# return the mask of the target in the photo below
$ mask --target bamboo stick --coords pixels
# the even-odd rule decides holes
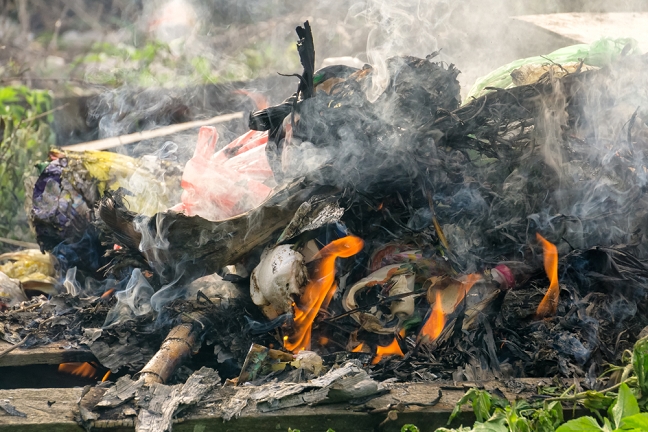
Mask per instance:
[[[186,130],[198,127],[222,123],[237,119],[243,118],[243,112],[237,112],[209,118],[211,119],[202,120],[170,125],[156,129],[133,133],[116,137],[112,137],[83,143],[70,145],[62,147],[63,150],[74,151],[99,150],[104,150],[149,139],[161,137],[169,135]]]
[[[160,383],[165,383],[183,361],[192,354],[193,347],[198,337],[198,328],[190,323],[183,323],[171,329],[158,351],[145,366],[140,373],[140,377],[144,379],[145,384]]]

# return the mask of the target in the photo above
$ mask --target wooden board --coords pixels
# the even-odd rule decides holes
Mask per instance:
[[[296,407],[268,413],[251,412],[244,410],[240,418],[225,422],[212,414],[209,403],[193,411],[190,416],[175,424],[173,428],[174,432],[218,431],[239,432],[267,432],[286,431],[289,427],[303,431],[325,431],[328,427],[338,431],[370,432],[375,430],[385,420],[390,409],[399,410],[396,420],[386,422],[380,431],[399,431],[403,424],[415,423],[422,432],[431,431],[445,425],[455,404],[471,385],[465,382],[456,387],[430,383],[410,383],[406,384],[388,384],[389,393],[367,402],[363,408],[365,412],[356,411],[361,406],[345,404]],[[25,417],[10,417],[0,412],[0,432],[13,431],[82,431],[73,420],[82,389],[29,389],[0,391],[0,400],[9,399],[14,407],[28,416]],[[538,385],[554,385],[551,379],[525,379],[505,382],[491,382],[482,384],[487,390],[500,389],[510,401],[535,394]],[[132,416],[116,422],[97,421],[93,427],[106,431],[134,431]],[[454,426],[472,424],[474,417],[466,408]],[[439,389],[443,396],[436,406],[423,406],[411,405],[418,403],[429,403],[437,397]]]
[[[18,431],[25,432],[38,431],[65,432],[69,431],[82,432],[83,430],[74,420],[77,402],[81,395],[82,388],[73,388],[71,389],[30,389],[4,390],[0,391],[0,399],[6,399],[19,411],[24,413],[27,417],[10,416],[0,409],[0,431]]]
[[[11,366],[22,366],[44,364],[58,364],[68,362],[83,362],[96,360],[94,356],[88,348],[79,348],[65,349],[67,342],[57,342],[46,346],[30,348],[18,348],[0,358],[0,367]],[[12,346],[4,341],[0,341],[0,352]]]
[[[612,13],[567,13],[532,15],[518,16],[513,19],[530,23],[536,26],[557,34],[574,40],[581,43],[592,43],[604,37],[621,38],[633,38],[637,41],[642,52],[648,52],[648,12],[616,12]]]

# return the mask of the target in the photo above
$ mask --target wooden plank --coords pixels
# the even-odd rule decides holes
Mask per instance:
[[[291,428],[303,431],[321,431],[331,428],[337,431],[371,432],[375,430],[386,419],[388,411],[392,409],[399,410],[397,419],[385,423],[380,431],[399,431],[403,424],[415,423],[422,432],[431,431],[445,425],[454,406],[471,384],[463,383],[456,387],[445,387],[438,383],[401,383],[386,385],[390,392],[370,401],[361,408],[357,405],[339,404],[335,405],[301,406],[268,413],[247,410],[243,410],[240,418],[225,422],[214,414],[214,405],[220,402],[204,402],[187,417],[176,423],[173,428],[174,432],[214,431],[243,432],[255,431],[264,432],[274,432]],[[0,400],[9,399],[16,409],[25,413],[26,417],[9,417],[0,415],[0,432],[11,431],[77,431],[82,430],[68,420],[74,417],[81,391],[77,389],[29,389],[0,391]],[[489,390],[500,389],[510,401],[531,396],[539,385],[554,385],[551,379],[523,379],[503,382],[490,382],[480,385]],[[98,420],[93,427],[106,431],[133,431],[133,417],[110,421]],[[474,417],[466,407],[455,424],[472,424]],[[428,404],[437,397],[439,389],[442,393],[441,401],[434,406],[421,406],[415,404]],[[56,402],[49,407],[47,401]]]
[[[49,345],[31,348],[18,348],[0,358],[0,367],[11,366],[21,366],[45,364],[57,364],[69,362],[83,362],[96,360],[94,356],[88,348],[78,348],[66,349],[67,342],[56,342]],[[4,341],[0,341],[0,351],[2,351],[12,346],[12,345]]]
[[[612,13],[564,13],[518,16],[513,19],[530,23],[546,30],[582,43],[592,43],[604,37],[621,38],[631,38],[636,39],[642,52],[648,52],[648,46],[648,12],[616,12]]]
[[[26,417],[10,416],[0,409],[0,431],[41,432],[82,432],[83,430],[74,420],[74,414],[76,410],[77,402],[81,395],[82,388],[60,389],[32,389],[4,390],[0,391],[0,399],[6,400],[18,410],[26,415]]]

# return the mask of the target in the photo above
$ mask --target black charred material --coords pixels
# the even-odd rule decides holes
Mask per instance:
[[[300,39],[297,44],[297,47],[303,69],[303,71],[297,91],[299,99],[308,99],[314,95],[314,83],[315,61],[315,51],[312,33],[310,25],[308,21],[306,21],[303,27],[297,27],[296,32]]]

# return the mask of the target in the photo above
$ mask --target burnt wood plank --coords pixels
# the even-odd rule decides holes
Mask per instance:
[[[7,400],[19,411],[24,413],[27,417],[10,416],[0,409],[0,431],[41,432],[83,432],[83,429],[74,421],[74,413],[77,408],[77,401],[83,392],[81,388],[58,389],[54,388],[51,389],[28,389],[6,390],[0,391],[0,399]]]
[[[386,385],[390,392],[361,405],[339,404],[294,407],[269,413],[244,410],[240,417],[226,422],[214,415],[214,405],[220,402],[203,403],[186,417],[174,422],[173,432],[215,431],[244,432],[254,431],[266,432],[284,431],[290,428],[306,431],[322,431],[328,428],[338,431],[353,430],[357,432],[374,431],[387,417],[388,411],[397,410],[397,420],[388,421],[381,427],[380,431],[399,431],[403,424],[414,423],[423,431],[432,431],[445,425],[455,404],[472,383],[461,383],[457,386],[434,383],[399,383]],[[72,420],[78,409],[77,403],[82,393],[82,388],[70,389],[28,389],[0,391],[0,400],[9,399],[16,409],[28,415],[24,418],[4,416],[0,412],[0,432],[11,431],[82,431]],[[536,393],[538,386],[556,385],[549,379],[521,379],[508,381],[480,383],[479,386],[490,390],[499,389],[510,400],[527,398]],[[94,428],[106,431],[134,431],[134,416],[119,419],[95,421]],[[466,407],[455,424],[472,424],[474,417]],[[440,389],[443,396],[435,406],[424,406],[437,398]]]
[[[0,367],[11,366],[22,366],[42,364],[56,364],[70,362],[78,362],[95,361],[95,356],[86,348],[78,348],[66,349],[67,342],[57,342],[44,346],[29,348],[18,348],[5,355],[0,358]],[[12,346],[12,345],[4,341],[0,341],[0,352]]]

